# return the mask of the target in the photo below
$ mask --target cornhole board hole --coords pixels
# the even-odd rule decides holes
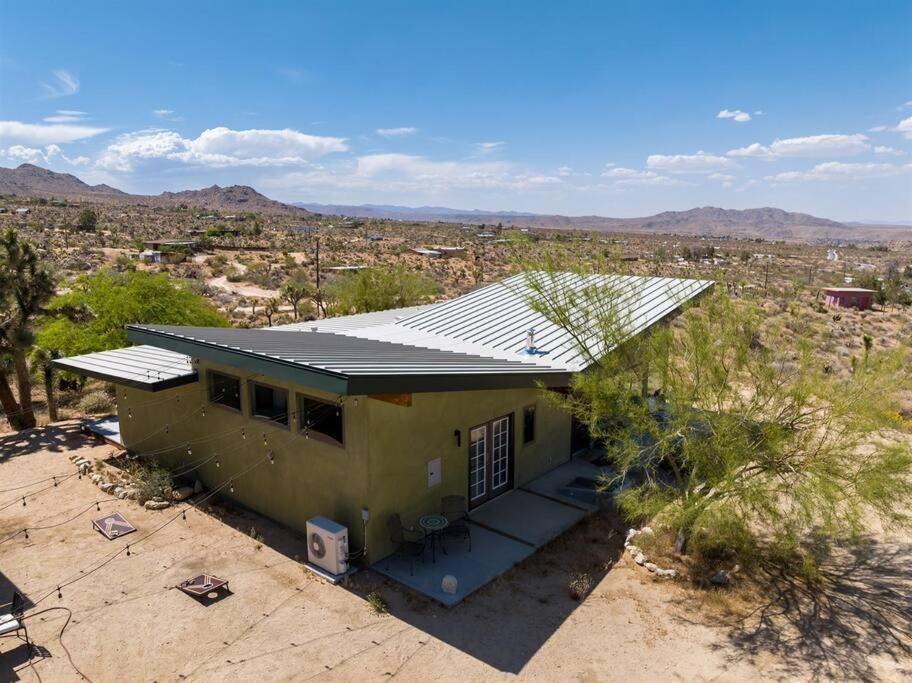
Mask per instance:
[[[92,523],[94,528],[104,535],[109,540],[113,540],[137,530],[120,512],[115,512],[96,519]]]
[[[230,594],[230,591],[227,580],[223,580],[211,575],[203,574],[182,582],[176,587],[183,592],[198,599],[212,598],[217,596],[220,591]]]

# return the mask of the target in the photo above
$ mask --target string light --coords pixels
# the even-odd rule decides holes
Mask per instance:
[[[23,495],[22,500],[22,506],[25,507],[27,506],[26,499]]]
[[[28,529],[24,529],[23,531],[24,533],[25,539],[29,539]]]
[[[241,434],[242,438],[246,440],[247,436],[246,435],[246,428],[242,428],[241,430]]]
[[[62,599],[62,593],[61,588],[58,584],[57,589],[57,595],[58,599]]]
[[[131,555],[130,547],[129,543],[126,547],[126,555],[129,556]]]
[[[268,445],[267,441],[267,437],[265,432],[262,434],[264,446]]]
[[[100,511],[100,505],[98,501],[96,499],[96,507],[97,511]]]
[[[229,489],[231,493],[234,493],[235,491],[233,483],[233,480],[232,480],[229,485]]]
[[[220,462],[217,455],[216,454],[215,460],[215,464],[216,468],[219,468],[220,466]]]
[[[270,463],[274,465],[275,463],[275,456],[273,451],[270,451],[268,454],[269,460],[270,458]]]
[[[192,455],[192,449],[188,443],[187,449],[187,453],[188,455]]]
[[[53,482],[53,486],[56,487],[58,486],[58,482],[56,476],[53,476],[52,478]]]

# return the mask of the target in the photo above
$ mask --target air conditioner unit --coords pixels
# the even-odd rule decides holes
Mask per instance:
[[[346,573],[348,569],[348,532],[347,527],[321,516],[309,519],[306,523],[306,531],[308,542],[308,562],[334,575],[341,575]]]

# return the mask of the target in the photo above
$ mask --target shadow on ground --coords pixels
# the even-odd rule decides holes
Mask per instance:
[[[69,421],[0,435],[0,463],[11,458],[43,451],[55,453],[63,453],[71,451],[85,445],[85,438],[81,433],[81,421]]]
[[[904,672],[912,678],[912,599],[912,544],[885,545],[868,538],[862,544],[840,547],[822,567],[822,582],[811,584],[776,567],[763,568],[759,577],[765,599],[748,614],[739,619],[729,637],[729,642],[735,649],[732,659],[769,653],[780,657],[787,676],[804,677],[810,672],[823,679],[875,680],[877,676],[871,657],[888,658],[896,662],[907,662]]]
[[[623,526],[613,512],[603,511],[585,519],[501,576],[454,607],[446,608],[374,572],[360,572],[351,577],[346,587],[363,598],[373,591],[380,592],[387,601],[389,613],[408,624],[500,671],[518,674],[581,604],[569,595],[568,584],[574,575],[587,574],[593,589],[610,570],[623,552]]]

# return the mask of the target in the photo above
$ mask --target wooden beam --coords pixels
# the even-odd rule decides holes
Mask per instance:
[[[412,393],[399,393],[397,394],[371,394],[367,397],[374,399],[390,403],[404,407],[411,407],[412,403]]]

